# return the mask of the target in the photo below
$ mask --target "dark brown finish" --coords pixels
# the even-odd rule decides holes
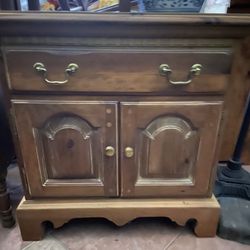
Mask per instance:
[[[25,199],[18,208],[18,216],[22,233],[25,239],[38,239],[42,234],[41,222],[51,220],[57,228],[73,217],[104,217],[112,220],[118,225],[122,225],[139,216],[168,216],[182,225],[189,219],[195,218],[198,222],[196,231],[199,236],[211,236],[215,235],[219,209],[218,205],[211,195],[218,157],[221,133],[230,134],[233,114],[242,117],[242,105],[248,85],[248,73],[250,69],[249,56],[250,17],[244,16],[196,15],[181,15],[77,14],[20,14],[0,14],[0,32],[2,39],[2,53],[5,64],[4,70],[7,81],[3,83],[10,93],[9,99],[13,118],[21,170],[26,191]],[[161,64],[168,64],[172,71],[170,79],[158,72]],[[64,70],[72,62],[79,66],[76,72],[69,74]],[[44,63],[43,74],[35,71],[32,66],[37,62]],[[196,76],[191,67],[195,64],[202,64],[201,74]],[[69,80],[65,85],[51,86],[49,81],[62,81],[69,76]],[[192,79],[186,85],[172,84],[170,80],[175,81],[186,81]],[[26,227],[28,219],[33,230]],[[224,125],[220,126],[221,117]]]
[[[15,116],[15,121],[20,143],[22,154],[24,158],[26,176],[28,183],[31,197],[61,197],[114,196],[118,196],[117,169],[117,133],[116,129],[117,125],[117,115],[116,104],[112,102],[85,101],[39,101],[13,100]],[[113,157],[105,157],[105,148],[108,146],[113,146],[116,152]]]
[[[235,49],[234,57],[231,74],[230,81],[225,101],[228,108],[225,112],[224,119],[224,126],[223,135],[220,154],[219,159],[224,161],[230,159],[233,153],[239,132],[244,113],[246,101],[250,90],[250,81],[249,74],[250,70],[249,68],[250,62],[250,58],[249,54],[248,49],[250,43],[248,38],[245,42],[240,43]],[[246,145],[243,153],[244,157],[243,159],[244,161],[249,159],[250,152]]]
[[[169,14],[168,16],[156,14],[120,14],[116,13],[108,14],[96,14],[62,13],[54,12],[56,13],[17,13],[8,13],[0,15],[0,34],[4,36],[35,36],[42,37],[46,36],[57,37],[89,37],[93,38],[97,37],[102,38],[133,38],[141,39],[145,38],[152,39],[177,38],[182,39],[186,38],[207,39],[234,39],[248,37],[250,30],[250,20],[248,16],[232,15],[179,15]]]
[[[153,197],[190,197],[198,196],[203,197],[211,195],[208,176],[211,176],[211,172],[214,166],[214,153],[216,150],[216,142],[219,127],[222,108],[222,102],[201,102],[192,102],[121,102],[121,174],[122,196]],[[125,151],[127,146],[134,148],[134,156],[127,158]]]
[[[154,50],[150,49],[146,50],[121,50],[113,48],[108,50],[68,50],[42,49],[38,50],[6,49],[6,59],[9,76],[9,84],[11,89],[15,90],[38,91],[53,91],[110,92],[154,92],[166,95],[169,91],[177,93],[224,92],[228,83],[231,64],[231,51],[228,49],[179,49]],[[197,63],[202,64],[202,70],[200,75],[193,79],[192,83],[185,86],[175,86],[170,84],[167,80],[165,76],[160,75],[159,68],[162,63],[168,63],[172,70],[172,78],[175,80],[186,80],[188,74],[191,66]],[[51,80],[64,80],[65,76],[65,69],[69,63],[75,63],[80,67],[77,71],[69,77],[69,82],[63,85],[55,86],[44,81],[44,77],[39,74],[33,69],[33,65],[38,62],[43,63],[48,71],[48,78]]]

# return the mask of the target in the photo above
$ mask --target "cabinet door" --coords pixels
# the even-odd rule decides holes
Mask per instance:
[[[222,101],[187,101],[185,102],[125,102],[121,103],[121,195],[125,197],[130,197],[134,196],[141,197],[165,197],[206,196],[210,195],[211,177],[215,163],[215,156],[217,140],[222,108]]]
[[[27,180],[29,192],[32,197],[75,197],[98,196],[118,196],[117,179],[117,105],[115,102],[78,101],[28,100],[14,100],[13,102],[15,121],[18,134],[21,151],[24,163],[24,169]]]

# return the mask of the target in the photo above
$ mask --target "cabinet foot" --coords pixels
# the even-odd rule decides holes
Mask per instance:
[[[54,224],[54,228],[58,228],[71,219],[76,218],[106,218],[119,226],[121,226],[138,217],[168,217],[180,225],[185,225],[188,220],[193,219],[197,222],[194,229],[195,233],[198,237],[211,237],[215,236],[219,217],[219,205],[214,196],[210,198],[184,199],[90,199],[86,200],[82,199],[66,200],[59,199],[43,200],[27,200],[23,199],[19,205],[17,211],[17,216],[23,240],[38,240],[42,238],[44,233],[43,222],[48,221]]]
[[[195,234],[199,237],[213,237],[216,235],[217,227],[219,219],[219,210],[211,210],[213,211],[208,211],[198,218],[195,220],[197,221],[195,226],[194,229]]]
[[[42,239],[45,231],[43,221],[37,220],[32,217],[34,216],[30,216],[31,218],[19,216],[18,218],[18,222],[20,229],[21,234],[24,241],[37,241]]]

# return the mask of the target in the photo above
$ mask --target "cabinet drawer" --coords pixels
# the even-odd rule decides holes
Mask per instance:
[[[225,49],[208,49],[150,50],[96,50],[42,49],[38,50],[10,49],[5,49],[5,55],[6,69],[8,72],[9,88],[16,91],[57,91],[88,92],[129,92],[144,93],[148,92],[162,94],[181,93],[224,92],[227,84],[231,66],[231,54],[229,50]],[[202,65],[200,75],[196,76],[190,72],[191,67],[196,64]],[[64,72],[71,63],[77,64],[79,68],[73,74]],[[171,70],[166,73],[167,75],[161,74],[159,69],[161,64],[167,64]],[[47,71],[42,71],[38,72],[32,67],[36,63],[42,63]],[[169,82],[185,82],[189,80],[192,81],[188,84],[174,84]]]

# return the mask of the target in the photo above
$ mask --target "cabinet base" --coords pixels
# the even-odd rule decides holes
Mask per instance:
[[[48,221],[53,223],[54,228],[60,227],[65,223],[74,218],[105,218],[120,226],[124,225],[135,218],[142,217],[167,217],[179,224],[184,226],[189,219],[197,220],[194,229],[195,234],[199,237],[211,237],[215,236],[219,217],[219,212],[220,208],[218,203],[214,196],[210,198],[180,199],[94,199],[82,199],[68,200],[64,199],[38,200],[27,200],[23,198],[17,209],[17,216],[23,240],[40,240],[43,236],[44,233],[43,222]]]

